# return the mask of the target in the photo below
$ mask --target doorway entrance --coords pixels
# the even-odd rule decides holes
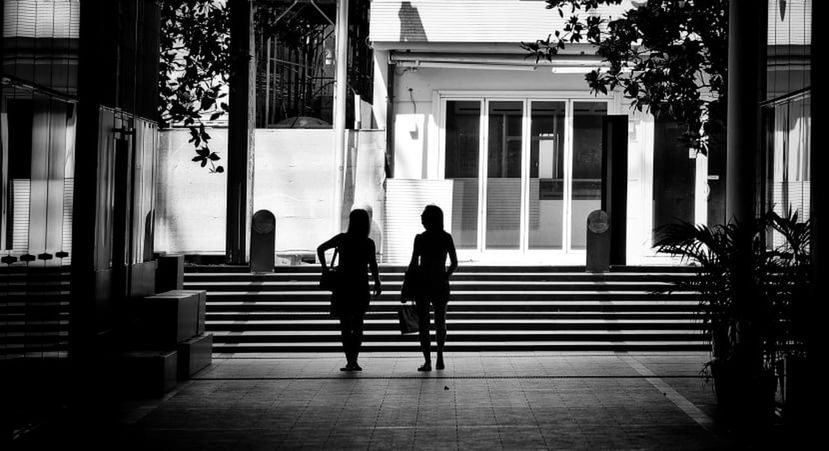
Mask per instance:
[[[442,103],[443,113],[441,148],[444,178],[452,181],[452,210],[451,229],[461,258],[484,261],[504,261],[517,260],[569,264],[583,263],[587,214],[601,206],[602,121],[608,113],[609,100],[543,99],[527,97],[505,98],[484,98],[445,98]]]

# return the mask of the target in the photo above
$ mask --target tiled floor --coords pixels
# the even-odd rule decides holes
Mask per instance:
[[[363,373],[340,373],[343,358],[333,355],[288,355],[243,359],[215,359],[212,365],[162,399],[131,404],[122,418],[122,445],[143,449],[321,449],[698,449],[727,448],[732,444],[727,435],[718,433],[712,388],[699,374],[707,354],[613,354],[526,353],[449,355],[446,370],[418,374],[419,357],[376,354],[362,356]]]

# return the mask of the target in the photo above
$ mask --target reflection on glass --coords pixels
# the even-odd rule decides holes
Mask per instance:
[[[773,106],[773,124],[772,138],[773,146],[770,155],[769,168],[770,184],[769,189],[771,208],[780,215],[785,215],[797,211],[799,221],[807,221],[810,217],[810,197],[811,193],[810,178],[811,167],[810,148],[811,126],[811,97],[806,97]],[[784,237],[776,231],[773,235],[773,246],[777,248],[785,243]]]
[[[528,230],[529,249],[561,249],[563,242],[562,222],[563,214],[563,157],[565,102],[545,102],[532,102],[531,113],[531,136],[529,212]]]
[[[571,249],[585,249],[586,237],[586,220],[590,212],[601,207],[602,132],[602,118],[607,115],[607,104],[603,102],[573,102],[573,172],[571,214]]]
[[[490,102],[488,111],[489,117],[487,168],[486,235],[486,249],[519,249],[520,243],[521,163],[523,106],[522,101],[502,101],[500,102]]]
[[[652,240],[658,239],[656,231],[660,226],[680,221],[693,222],[694,216],[696,165],[695,160],[688,158],[688,148],[680,139],[683,129],[675,122],[657,118],[654,123],[653,182],[653,225]]]
[[[774,99],[795,91],[811,86],[811,60],[812,0],[789,0],[785,1],[767,1],[766,64],[766,99]]]
[[[478,177],[481,107],[479,101],[446,101],[445,179],[453,179],[452,233],[457,249],[477,249],[478,209]]]
[[[43,0],[28,0],[26,1],[7,1],[2,5],[4,18],[2,25],[3,52],[2,71],[23,81],[51,89],[72,96],[77,95],[77,76],[79,45],[80,11],[80,0],[47,1]]]

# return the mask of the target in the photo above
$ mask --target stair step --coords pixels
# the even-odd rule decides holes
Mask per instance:
[[[447,319],[447,327],[454,332],[467,330],[500,332],[525,331],[591,330],[598,331],[635,331],[692,330],[699,331],[699,325],[689,320],[552,320],[527,319],[515,320]],[[303,321],[283,320],[213,321],[206,321],[207,329],[213,331],[241,331],[245,332],[280,331],[306,332],[311,331],[339,331],[339,320],[307,320]],[[399,321],[383,319],[367,319],[364,324],[364,330],[397,331]]]
[[[448,309],[453,313],[482,311],[487,312],[516,311],[529,312],[593,311],[606,312],[631,311],[640,312],[654,311],[693,312],[698,308],[698,301],[632,300],[610,301],[582,300],[528,301],[524,300],[508,301],[473,301],[451,300]],[[253,311],[288,312],[312,312],[327,313],[330,308],[330,300],[321,300],[317,301],[228,301],[207,303],[207,313],[222,311],[248,312]],[[387,301],[371,301],[369,312],[397,312],[401,306],[400,302],[395,300]]]
[[[546,331],[523,330],[519,331],[509,330],[454,330],[450,331],[451,343],[457,343],[471,341],[555,341],[592,340],[631,340],[635,341],[648,340],[669,341],[702,339],[702,335],[699,331],[691,330],[612,330],[568,330]],[[298,335],[296,331],[249,331],[239,332],[208,329],[214,336],[214,343],[286,342],[313,342],[328,341],[339,342],[341,336],[339,330],[310,330]],[[396,331],[364,330],[363,342],[405,340],[418,341],[417,334],[403,335]]]
[[[591,290],[569,291],[523,291],[519,293],[512,291],[501,290],[481,291],[467,291],[453,290],[451,296],[451,302],[460,301],[493,301],[502,302],[512,299],[519,299],[523,301],[564,300],[598,300],[605,299],[612,301],[648,299],[661,300],[696,300],[699,296],[695,293],[662,293],[656,294],[645,291],[597,291]],[[243,292],[221,291],[208,291],[207,297],[208,301],[230,301],[243,299],[256,302],[267,301],[277,301],[281,299],[301,299],[311,301],[329,301],[332,293],[323,291],[263,291]],[[378,300],[383,301],[400,301],[400,291],[384,291]]]
[[[652,274],[646,273],[617,273],[607,274],[585,273],[539,272],[520,272],[513,273],[503,272],[481,273],[457,272],[452,275],[451,282],[488,280],[525,281],[556,281],[560,282],[573,281],[630,282],[634,281],[645,282],[670,282],[693,277],[693,274],[683,274],[661,273]],[[184,282],[188,283],[237,281],[246,282],[265,282],[298,281],[318,283],[320,275],[318,271],[313,273],[309,272],[301,273],[271,273],[257,274],[235,273],[185,273]],[[401,273],[380,273],[380,277],[383,282],[401,282],[405,274]]]
[[[449,355],[453,352],[497,352],[520,351],[580,351],[584,352],[601,351],[707,351],[711,346],[701,341],[637,341],[631,340],[623,341],[579,340],[577,341],[529,341],[487,342],[469,341],[448,344],[446,350]],[[288,353],[325,352],[342,353],[342,345],[338,343],[316,343],[308,342],[286,343],[262,342],[252,343],[214,343],[214,353]],[[420,354],[419,342],[388,341],[364,343],[361,352],[403,352]]]
[[[606,273],[586,273],[584,267],[506,266],[463,266],[452,276],[448,323],[450,348],[454,350],[487,351],[534,350],[624,351],[635,350],[706,350],[710,348],[699,328],[699,294],[691,291],[671,291],[677,281],[694,276],[694,268],[652,267],[621,267]],[[207,290],[206,328],[214,334],[214,351],[233,353],[302,352],[341,352],[339,321],[328,314],[331,294],[318,288],[319,265],[302,265],[294,267],[279,267],[272,273],[249,274],[241,267],[189,267],[185,276],[185,288]],[[382,265],[380,269],[385,291],[379,298],[372,297],[370,309],[366,316],[363,349],[367,351],[419,352],[418,334],[401,335],[398,330],[399,293],[405,267]]]
[[[585,273],[585,266],[581,265],[560,266],[542,265],[479,265],[471,264],[461,261],[459,267],[459,271],[480,273],[495,272],[562,272]],[[667,272],[673,274],[683,274],[694,273],[697,268],[690,266],[648,265],[627,265],[625,266],[610,266],[610,271],[600,274],[611,274],[637,272],[642,273],[660,273]],[[250,274],[248,266],[226,265],[205,265],[185,264],[185,274],[210,273],[231,273]],[[303,264],[291,266],[278,266],[274,267],[274,273],[319,273],[320,269],[319,264]],[[399,265],[379,264],[379,272],[405,272],[406,265]]]
[[[546,291],[561,292],[573,292],[590,291],[595,292],[666,291],[674,286],[668,282],[655,282],[627,281],[600,283],[593,281],[492,281],[488,280],[462,281],[452,280],[449,285],[453,292],[464,291],[487,291],[538,292]],[[313,292],[320,291],[318,281],[269,281],[265,282],[247,281],[231,281],[209,282],[185,282],[184,289],[203,290],[221,292],[235,292],[239,291],[268,293],[277,292]],[[402,281],[386,281],[383,285],[384,291],[399,292]]]
[[[545,311],[501,311],[495,312],[475,311],[459,312],[452,308],[449,314],[450,318],[463,319],[495,320],[512,319],[522,321],[529,319],[589,320],[593,319],[618,320],[659,320],[663,319],[688,320],[696,320],[700,314],[695,311],[658,311],[654,312],[604,311],[577,311],[573,312]],[[327,311],[313,312],[274,312],[260,311],[238,312],[233,311],[225,312],[208,311],[206,317],[208,321],[223,321],[274,320],[295,321],[333,319]],[[389,309],[384,311],[369,311],[366,315],[366,319],[388,319],[397,320],[397,311]]]

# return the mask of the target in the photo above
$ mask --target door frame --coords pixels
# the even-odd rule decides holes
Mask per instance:
[[[558,264],[584,264],[585,250],[571,250],[573,151],[573,103],[580,101],[607,102],[607,115],[617,114],[621,108],[621,98],[616,92],[605,96],[591,94],[585,91],[522,91],[434,90],[432,99],[438,103],[436,123],[438,131],[435,135],[437,155],[437,179],[445,179],[446,106],[448,101],[477,101],[481,105],[478,175],[478,215],[477,248],[458,250],[459,257],[463,260],[497,263],[517,261],[544,264],[554,262]],[[520,225],[519,250],[486,250],[486,188],[488,153],[489,104],[493,101],[521,101],[523,105],[522,127]],[[564,157],[564,181],[562,215],[562,248],[554,250],[541,249],[529,250],[528,234],[529,190],[530,185],[529,174],[531,138],[531,106],[533,101],[565,101],[565,137],[563,145]]]

